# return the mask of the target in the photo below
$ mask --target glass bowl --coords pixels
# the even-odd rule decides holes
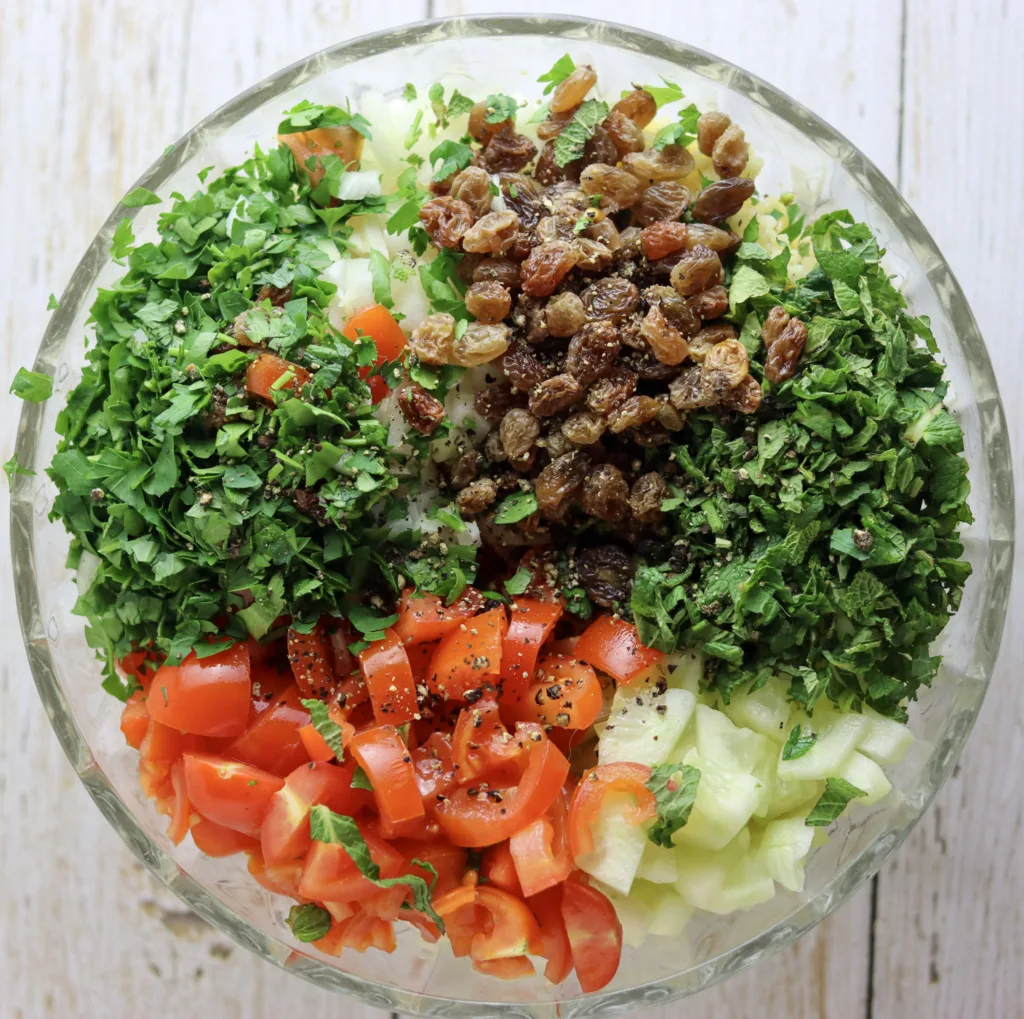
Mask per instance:
[[[804,892],[783,892],[757,909],[724,917],[697,915],[680,939],[651,938],[642,949],[626,949],[619,973],[607,989],[584,997],[574,979],[556,988],[539,977],[509,983],[480,976],[442,947],[426,945],[413,929],[400,934],[395,955],[373,951],[330,959],[293,940],[283,921],[289,905],[251,880],[240,858],[204,859],[190,842],[174,847],[164,835],[165,823],[138,789],[135,752],[126,748],[118,727],[120,704],[100,689],[100,672],[84,639],[82,619],[72,614],[77,589],[64,563],[68,540],[61,524],[47,520],[55,489],[44,473],[55,447],[55,418],[80,374],[88,311],[96,285],[108,285],[121,271],[107,260],[112,233],[123,215],[133,216],[136,235],[153,230],[158,210],[116,207],[81,260],[45,333],[34,367],[55,377],[54,397],[42,405],[24,405],[16,454],[37,476],[16,478],[12,499],[12,548],[20,620],[34,677],[56,733],[88,791],[137,856],[193,909],[240,944],[320,986],[346,992],[372,1005],[409,1014],[571,1016],[623,1011],[689,994],[757,961],[810,929],[872,875],[907,835],[946,778],[976,718],[997,655],[1007,603],[1013,551],[1013,487],[1006,426],[989,358],[964,295],[924,226],[874,164],[819,118],[758,78],[713,56],[648,32],[589,20],[497,16],[423,23],[365,37],[317,53],[255,85],[196,126],[154,164],[138,183],[162,195],[195,190],[197,171],[211,163],[221,169],[273,134],[280,113],[303,97],[337,103],[371,88],[396,93],[410,78],[418,87],[437,81],[476,94],[482,81],[490,91],[536,93],[535,77],[565,51],[598,67],[604,96],[615,96],[632,82],[669,77],[701,108],[723,108],[740,123],[765,165],[757,180],[765,193],[795,191],[808,213],[844,207],[872,225],[916,314],[928,314],[949,368],[970,464],[975,522],[965,530],[966,556],[974,566],[961,607],[938,643],[945,662],[938,679],[912,712],[916,748],[892,774],[894,793],[870,809],[853,809],[809,862]]]

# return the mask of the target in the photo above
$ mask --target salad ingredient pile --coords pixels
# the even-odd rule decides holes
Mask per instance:
[[[623,946],[681,933],[695,909],[724,914],[803,887],[805,860],[849,803],[873,805],[892,788],[885,773],[911,746],[905,708],[940,667],[929,647],[957,607],[968,573],[957,531],[970,517],[963,445],[927,320],[909,315],[870,230],[840,210],[808,220],[793,197],[757,193],[758,158],[728,114],[698,110],[672,81],[598,98],[596,71],[565,56],[540,78],[545,97],[446,95],[441,84],[343,107],[302,102],[284,115],[276,145],[172,198],[151,241],[136,241],[129,218],[114,233],[112,253],[127,271],[92,307],[97,342],[57,424],[63,438],[49,471],[59,490],[53,512],[69,529],[88,641],[104,661],[104,688],[124,701],[121,728],[175,844],[189,836],[209,856],[244,854],[258,883],[295,901],[287,919],[294,937],[328,954],[396,949],[396,924],[406,922],[494,978],[570,978],[592,992],[614,979]],[[164,204],[138,187],[126,205]]]

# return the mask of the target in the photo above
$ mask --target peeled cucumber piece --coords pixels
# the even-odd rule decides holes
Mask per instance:
[[[653,766],[669,760],[674,747],[690,720],[696,705],[696,697],[691,691],[669,688],[658,695],[655,683],[635,683],[618,687],[613,699],[607,724],[600,736],[598,746],[598,757],[601,764],[616,762],[632,762]]]
[[[897,765],[905,756],[914,741],[914,736],[907,726],[881,715],[869,708],[865,708],[864,713],[866,724],[857,744],[858,751],[880,765]]]
[[[778,749],[767,737],[749,728],[738,727],[724,712],[702,705],[696,705],[696,746],[701,759],[715,764],[725,770],[752,774],[767,759],[776,755]]]
[[[817,734],[816,741],[809,751],[801,757],[787,761],[780,758],[777,769],[778,777],[785,781],[800,779],[822,779],[837,776],[846,760],[854,751],[867,725],[867,720],[859,713],[839,714],[818,709],[812,719],[802,718],[794,712],[793,725],[802,722]]]
[[[812,847],[815,828],[807,826],[803,817],[773,820],[764,829],[759,850],[761,860],[769,876],[780,885],[792,891],[799,892],[804,888],[804,862]]]
[[[694,906],[719,915],[751,907],[770,900],[775,894],[774,883],[758,853],[750,851],[750,831],[744,828],[735,841],[718,852],[687,849],[679,850],[680,877],[676,887],[683,899]]]
[[[658,885],[674,884],[678,878],[678,870],[676,854],[673,850],[656,845],[648,840],[636,876],[648,882]]]
[[[613,793],[605,797],[597,818],[592,826],[595,848],[593,852],[576,857],[577,866],[596,879],[623,895],[628,895],[646,848],[650,844],[646,833],[648,826],[628,823],[623,812],[633,805],[632,798],[621,794]]]
[[[686,825],[673,836],[675,844],[716,851],[733,841],[753,815],[759,804],[764,790],[764,783],[753,775],[724,770],[715,762],[705,760],[698,752],[692,751],[682,762],[697,767],[701,773],[693,808]]]
[[[635,894],[624,895],[613,888],[598,882],[597,886],[606,896],[614,907],[622,928],[623,944],[629,947],[641,947],[646,940],[655,918],[652,910],[644,898]]]
[[[888,794],[891,790],[892,786],[879,765],[859,751],[854,751],[847,760],[836,777],[841,777],[866,793],[865,797],[858,797],[851,803],[862,806],[870,806]]]
[[[643,881],[638,881],[630,897],[636,896],[648,909],[650,915],[648,932],[653,935],[668,937],[679,937],[694,912],[694,907],[688,903],[672,888]]]
[[[699,692],[699,686],[703,675],[704,661],[703,654],[699,651],[693,649],[674,652],[666,656],[660,666],[663,676],[670,687],[688,690],[696,696]]]
[[[770,821],[792,813],[806,815],[817,801],[824,790],[825,784],[823,780],[782,780],[776,775],[769,792],[767,808],[758,815],[762,820]]]
[[[753,693],[733,694],[728,705],[723,705],[722,710],[736,725],[751,729],[776,741],[785,741],[791,726],[787,727],[792,705],[788,701],[786,684],[779,680],[771,679]]]

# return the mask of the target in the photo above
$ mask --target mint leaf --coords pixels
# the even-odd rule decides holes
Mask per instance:
[[[538,77],[537,82],[546,84],[543,94],[547,95],[551,92],[566,78],[575,70],[575,64],[567,52],[556,61],[550,70]]]
[[[332,922],[331,914],[325,909],[315,903],[310,902],[301,905],[297,904],[292,906],[287,917],[287,922],[297,940],[304,943],[312,942],[324,937],[329,933]]]
[[[398,614],[382,615],[369,607],[361,604],[353,604],[347,607],[347,618],[358,631],[365,634],[380,632],[394,625],[399,619]]]
[[[531,571],[524,567],[519,567],[515,574],[503,583],[506,590],[510,595],[515,596],[523,594],[529,587],[533,581],[533,575]]]
[[[336,722],[330,718],[328,707],[323,701],[312,699],[301,699],[302,705],[310,712],[311,722],[318,733],[335,755],[336,759],[340,762],[344,760],[344,753],[342,741],[342,731]]]
[[[127,257],[133,249],[135,241],[131,220],[125,216],[119,223],[115,230],[111,240],[111,257],[119,261]]]
[[[285,119],[278,124],[277,134],[301,133],[315,129],[346,126],[350,127],[368,139],[372,139],[369,122],[360,114],[353,114],[350,110],[331,105],[326,106],[312,103],[304,99],[285,113]]]
[[[655,150],[661,151],[669,145],[679,145],[686,147],[697,139],[697,121],[701,113],[693,103],[678,112],[678,120],[664,127],[656,134],[652,144]]]
[[[654,98],[657,108],[684,99],[684,93],[679,85],[662,76],[663,86],[643,85],[642,89],[648,93]],[[624,97],[629,94],[628,89],[622,93]]]
[[[868,795],[863,791],[842,778],[827,778],[826,783],[826,788],[807,817],[805,824],[809,826],[827,826],[836,820],[843,812],[850,800]]]
[[[687,823],[695,800],[700,778],[700,771],[693,766],[678,764],[664,764],[653,767],[646,786],[654,793],[657,810],[657,819],[648,832],[648,839],[656,845],[666,848],[673,848],[673,835]]]
[[[562,166],[582,157],[586,143],[593,135],[595,127],[608,116],[609,108],[605,102],[592,99],[582,103],[569,123],[554,140],[554,154],[557,165]]]
[[[443,934],[445,929],[443,920],[434,910],[431,903],[431,888],[423,878],[417,875],[407,874],[392,878],[380,878],[380,867],[373,862],[367,844],[352,817],[335,813],[325,806],[317,805],[310,811],[310,834],[314,840],[342,845],[363,876],[379,887],[384,888],[403,886],[410,888],[413,894],[413,907],[430,918]]]
[[[518,103],[513,97],[502,94],[490,94],[485,101],[486,107],[485,122],[493,124],[502,123],[515,117],[518,110]]]
[[[372,792],[373,788],[368,776],[361,766],[356,765],[351,783],[350,788],[363,790]]]
[[[797,724],[791,731],[783,747],[782,754],[782,760],[787,761],[797,759],[805,755],[816,743],[817,737],[812,731],[807,735],[803,735],[802,725]]]
[[[415,101],[417,98],[417,91],[414,85],[410,82],[405,84],[401,94],[401,98],[409,102]]]
[[[54,294],[50,292],[46,306],[47,310],[55,310],[59,308],[60,304],[58,300]]]
[[[730,307],[734,310],[752,298],[763,296],[770,293],[770,285],[763,275],[748,265],[741,265],[734,274],[729,291],[729,297]]]
[[[49,398],[52,393],[53,379],[48,375],[35,372],[22,367],[17,372],[8,391],[21,399],[34,403],[40,403]]]
[[[129,208],[135,208],[149,205],[160,204],[162,201],[155,193],[144,187],[136,187],[123,198],[121,204]]]
[[[505,497],[499,505],[493,521],[498,524],[509,524],[518,522],[529,516],[537,510],[537,502],[535,494],[531,492],[515,492]]]
[[[448,103],[447,110],[447,115],[449,118],[468,113],[475,104],[474,100],[462,94],[455,88]]]

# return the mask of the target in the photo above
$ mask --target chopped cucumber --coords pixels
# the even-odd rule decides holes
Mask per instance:
[[[723,770],[751,774],[767,759],[777,755],[777,747],[766,737],[751,729],[738,727],[721,711],[699,704],[696,708],[696,746],[702,760],[716,765]]]
[[[649,934],[667,937],[679,937],[694,912],[694,907],[688,903],[674,890],[660,885],[638,882],[632,894],[638,897],[647,907],[650,913]]]
[[[791,727],[787,725],[791,709],[787,696],[785,684],[776,679],[771,679],[763,686],[752,693],[736,694],[732,696],[728,705],[723,705],[722,709],[735,724],[755,731],[774,740],[781,742],[785,740]]]
[[[816,733],[816,741],[809,751],[802,756],[788,761],[780,759],[778,765],[778,777],[786,781],[800,779],[823,779],[840,774],[843,765],[854,750],[867,724],[866,719],[860,713],[837,714],[819,708],[811,720],[795,711],[792,724],[802,724]]]
[[[688,690],[696,696],[699,692],[700,682],[703,676],[703,654],[695,649],[675,652],[667,656],[662,663],[663,674],[669,686],[673,688]]]
[[[632,799],[621,794],[614,793],[606,796],[592,828],[595,845],[594,852],[576,857],[577,866],[604,884],[624,895],[628,894],[646,848],[650,844],[647,835],[647,826],[632,824],[625,819],[624,812],[633,803]]]
[[[657,885],[674,884],[678,878],[678,869],[675,851],[650,843],[646,846],[636,876]]]
[[[683,763],[692,764],[700,770],[701,776],[693,808],[687,824],[674,835],[675,844],[710,850],[721,849],[733,840],[749,821],[761,800],[764,784],[753,775],[724,770],[714,762],[704,760],[698,752],[691,752]]]
[[[776,775],[771,787],[767,808],[760,816],[765,820],[771,820],[792,813],[806,815],[824,790],[824,780],[782,780]]]
[[[866,725],[857,744],[857,750],[879,765],[897,765],[905,756],[915,739],[907,726],[881,715],[869,708],[865,708]]]
[[[599,740],[598,755],[601,764],[626,761],[654,766],[668,761],[675,745],[689,722],[696,704],[696,696],[689,691],[676,689],[660,690],[655,683],[632,683],[618,688],[614,696],[608,720]]]
[[[622,928],[623,944],[629,947],[641,947],[646,940],[655,918],[652,910],[644,898],[636,894],[623,895],[612,887],[598,883],[599,890],[605,894],[614,907]]]
[[[815,829],[807,826],[803,817],[772,821],[765,827],[759,849],[761,859],[769,875],[782,886],[797,893],[804,888],[804,862],[811,849]]]
[[[863,806],[870,806],[891,792],[891,784],[878,764],[860,752],[854,751],[836,775],[846,780],[867,794],[863,797],[859,797],[851,802]]]
[[[750,833],[745,827],[733,843],[717,852],[687,849],[680,850],[679,866],[680,877],[676,887],[682,897],[693,906],[717,914],[723,914],[751,907],[770,900],[775,894],[774,883],[759,855],[750,850]]]

